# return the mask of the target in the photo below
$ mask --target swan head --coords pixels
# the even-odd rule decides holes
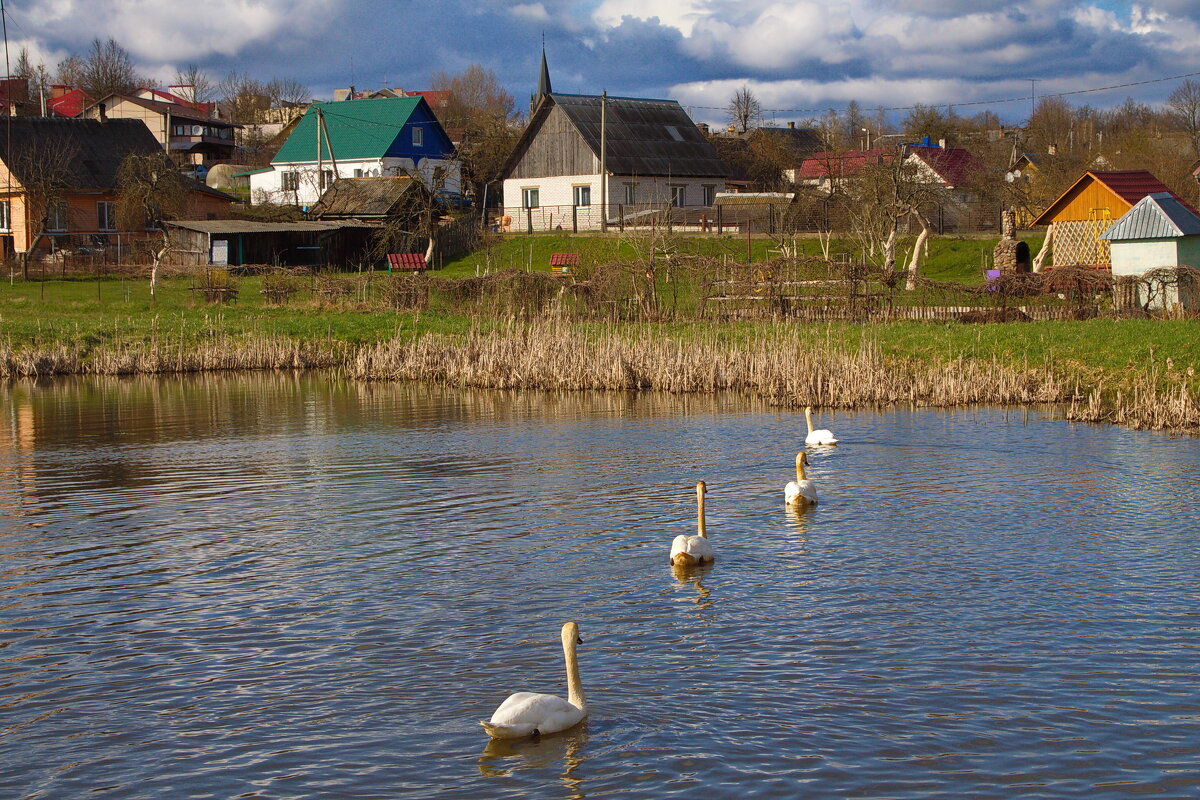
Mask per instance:
[[[564,645],[571,644],[581,644],[583,641],[579,634],[579,628],[577,623],[573,622],[566,622],[562,628],[561,637]]]
[[[703,497],[707,492],[707,487],[705,481],[699,481],[696,485],[697,496]]]
[[[798,453],[796,459],[796,463],[797,467],[807,466],[809,462],[805,450]]]

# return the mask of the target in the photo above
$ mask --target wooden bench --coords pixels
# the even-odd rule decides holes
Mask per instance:
[[[553,253],[550,257],[550,272],[557,275],[567,275],[571,273],[573,267],[578,267],[579,263],[579,253]]]
[[[392,253],[387,255],[389,267],[389,273],[393,270],[414,270],[420,272],[426,269],[426,263],[424,254],[420,253]]]

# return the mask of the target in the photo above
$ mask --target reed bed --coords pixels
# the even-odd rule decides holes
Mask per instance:
[[[841,346],[796,327],[778,327],[737,341],[702,335],[684,340],[665,337],[657,327],[632,325],[585,329],[551,321],[539,321],[527,324],[511,323],[503,330],[485,332],[477,328],[463,338],[428,335],[410,342],[392,340],[361,348],[348,369],[353,377],[366,380],[435,380],[458,386],[510,389],[629,391],[652,390],[676,393],[736,392],[762,398],[782,407],[816,406],[849,408],[906,402],[929,406],[1068,402],[1078,391],[1047,368],[1015,368],[995,360],[958,359],[945,363],[887,357],[869,336],[853,347]]]

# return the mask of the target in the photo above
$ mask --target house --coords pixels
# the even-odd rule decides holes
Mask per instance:
[[[1088,170],[1033,220],[1032,225],[1050,225],[1043,248],[1050,245],[1054,266],[1086,266],[1108,270],[1111,262],[1109,240],[1100,238],[1102,233],[1147,195],[1165,192],[1191,209],[1151,173],[1144,170],[1118,171],[1096,171]]]
[[[162,152],[157,140],[142,121],[130,119],[106,120],[14,117],[0,127],[0,234],[7,252],[23,253],[38,246],[49,246],[49,241],[64,242],[83,235],[101,241],[118,232],[116,213],[118,171],[123,160],[131,154],[153,154]],[[188,217],[208,218],[225,215],[234,198],[195,182],[189,196]],[[43,198],[53,192],[52,208],[45,210]]]
[[[326,189],[338,178],[418,175],[428,186],[448,192],[460,192],[460,164],[453,156],[453,145],[424,98],[418,96],[337,101],[312,104],[298,122],[272,161],[270,169],[250,174],[252,201],[292,204],[307,207],[316,203]]]
[[[859,176],[868,169],[893,163],[898,151],[890,148],[877,148],[867,150],[827,151],[816,152],[801,161],[797,168],[785,172],[785,176],[793,183],[799,186],[812,188],[827,194],[831,194],[850,180]]]
[[[1112,276],[1142,276],[1154,269],[1183,266],[1200,267],[1200,216],[1169,192],[1157,192],[1145,196],[1099,236],[1110,245]],[[1154,292],[1147,299],[1150,309],[1171,309],[1178,306],[1185,311],[1200,311],[1200,287],[1187,282],[1159,287],[1148,287]]]
[[[83,116],[92,119],[135,119],[143,121],[163,149],[185,163],[206,166],[235,160],[237,148],[234,138],[237,125],[213,118],[207,113],[188,105],[127,95],[111,94],[85,109]]]
[[[75,88],[62,84],[51,85],[50,97],[46,102],[48,115],[60,117],[75,118],[81,116],[84,110],[93,104],[94,100],[81,89]]]

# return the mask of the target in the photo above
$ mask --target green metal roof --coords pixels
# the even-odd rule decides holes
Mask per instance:
[[[302,117],[289,137],[272,160],[272,164],[295,162],[317,162],[317,110],[321,109],[335,156],[341,160],[381,158],[388,152],[416,107],[422,101],[422,97],[401,97],[313,103]],[[330,160],[328,147],[322,136],[321,148],[323,160]]]

